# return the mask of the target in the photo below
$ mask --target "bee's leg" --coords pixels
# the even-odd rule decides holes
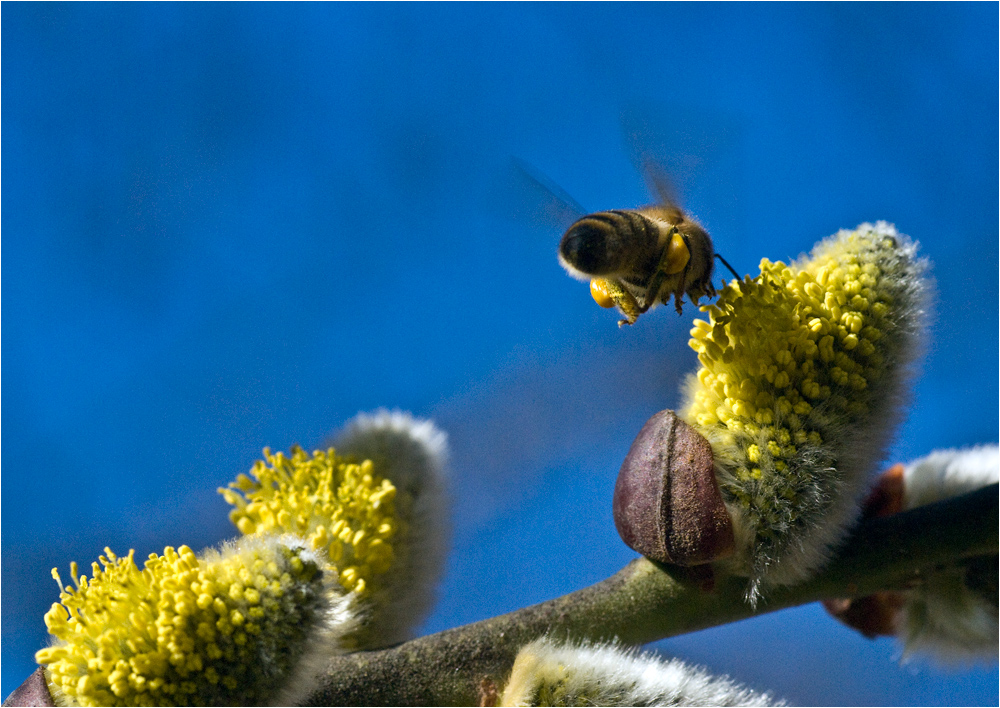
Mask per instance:
[[[645,287],[646,297],[646,301],[641,311],[644,313],[655,303],[659,300],[660,292],[665,280],[670,277],[663,269],[658,269],[650,278]],[[669,298],[669,292],[664,299],[664,304]]]
[[[699,301],[701,296],[705,296],[709,298],[714,298],[717,294],[716,290],[708,277],[705,280],[692,286],[687,292],[690,301],[696,306],[700,305]]]
[[[682,307],[684,292],[684,285],[686,284],[690,261],[685,266],[682,272],[676,288],[673,292],[676,312],[680,314],[684,313]],[[692,299],[692,303],[697,304],[696,299]]]
[[[682,300],[691,262],[690,254],[691,250],[687,237],[680,233],[677,227],[673,225],[669,232],[658,265],[646,285],[647,302],[644,311],[657,302],[668,303],[672,293],[677,311],[682,314]],[[661,294],[665,286],[675,288]]]
[[[634,324],[640,314],[646,311],[648,307],[641,307],[632,293],[622,285],[619,281],[607,278],[605,288],[608,294],[613,300],[626,319],[619,320],[619,326]]]

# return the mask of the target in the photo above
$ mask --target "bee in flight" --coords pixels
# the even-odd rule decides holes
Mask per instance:
[[[590,214],[575,221],[563,235],[559,248],[559,261],[572,277],[589,282],[593,299],[604,308],[617,307],[625,317],[618,322],[619,326],[634,324],[640,315],[660,303],[667,304],[673,295],[676,311],[682,314],[682,301],[685,293],[696,306],[701,296],[714,297],[716,292],[711,279],[716,256],[739,279],[735,272],[721,256],[715,254],[710,236],[700,225],[685,214],[672,198],[665,178],[647,163],[644,170],[648,181],[660,199],[659,204],[634,210],[610,210]]]

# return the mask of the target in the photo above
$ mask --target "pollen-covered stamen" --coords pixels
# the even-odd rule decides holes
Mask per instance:
[[[352,584],[356,593],[363,591],[362,603],[363,619],[357,631],[349,636],[353,649],[373,649],[388,646],[409,639],[434,604],[435,584],[443,570],[446,555],[448,526],[448,506],[444,494],[444,472],[447,453],[446,435],[430,421],[417,419],[403,412],[379,410],[373,414],[359,414],[333,441],[345,460],[370,460],[374,473],[392,481],[393,492],[377,492],[369,496],[372,513],[380,513],[386,503],[396,510],[394,517],[383,521],[373,532],[351,538],[355,554],[364,547],[368,574],[360,567],[342,577],[345,585]]]
[[[371,589],[373,577],[387,572],[393,561],[393,538],[400,525],[394,504],[396,489],[391,481],[379,475],[370,460],[352,464],[337,456],[333,449],[315,451],[311,456],[295,445],[289,456],[264,450],[266,461],[258,461],[250,472],[252,478],[242,475],[227,489],[218,490],[234,508],[230,513],[231,521],[245,534],[268,532],[289,532],[305,537],[314,549],[321,550],[329,559],[344,590],[363,595]]]
[[[443,567],[448,525],[444,486],[444,465],[447,454],[446,435],[430,422],[399,412],[379,411],[372,415],[359,414],[336,440],[337,446],[315,451],[310,455],[296,445],[288,455],[265,450],[265,460],[256,463],[248,476],[243,475],[221,492],[234,507],[229,516],[243,533],[295,530],[311,547],[325,553],[337,596],[349,593],[358,600],[363,620],[341,643],[352,649],[374,649],[407,640],[432,604],[434,585]]]

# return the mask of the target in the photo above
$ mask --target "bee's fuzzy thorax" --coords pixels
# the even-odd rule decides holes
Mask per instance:
[[[759,706],[784,705],[767,694],[761,694],[737,684],[726,677],[717,677],[675,659],[664,661],[652,655],[622,648],[614,644],[562,643],[543,637],[523,647],[518,654],[500,701],[503,706],[572,706],[579,705],[612,706]]]
[[[884,222],[838,233],[816,245],[810,256],[789,265],[762,260],[760,277],[729,282],[716,304],[701,308],[709,313],[709,322],[696,320],[690,345],[699,353],[700,369],[689,381],[687,404],[682,415],[712,442],[720,485],[734,522],[738,552],[731,569],[750,578],[748,597],[752,602],[766,586],[794,583],[807,577],[826,562],[830,546],[838,541],[858,515],[858,499],[884,452],[905,398],[905,384],[919,349],[927,296],[926,263],[916,257],[917,245]]]

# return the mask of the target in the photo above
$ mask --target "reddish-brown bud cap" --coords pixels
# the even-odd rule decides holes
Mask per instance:
[[[26,679],[24,683],[12,692],[3,702],[2,706],[54,706],[55,704],[50,694],[44,674],[44,669],[40,666]]]
[[[904,501],[904,465],[896,464],[881,474],[862,506],[864,518],[884,517],[903,511]]]
[[[885,591],[854,599],[840,598],[823,600],[822,604],[830,614],[846,625],[855,629],[870,639],[880,636],[896,634],[897,616],[906,598],[901,592]]]
[[[715,475],[712,449],[707,440],[670,410],[663,410],[649,419],[633,443],[621,467],[614,492],[613,511],[617,530],[627,545],[652,560],[686,566],[703,564],[731,555],[735,545],[732,522],[724,505]]]

